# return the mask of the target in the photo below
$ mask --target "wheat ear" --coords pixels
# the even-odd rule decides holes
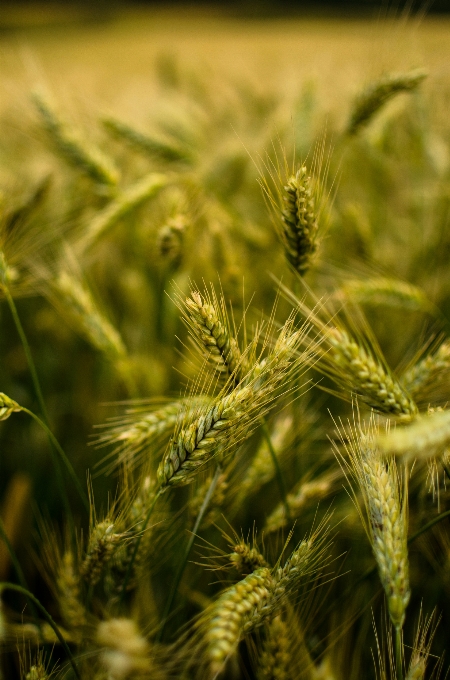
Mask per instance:
[[[338,298],[342,296],[350,299],[354,302],[370,305],[383,305],[393,307],[398,307],[415,310],[431,310],[432,306],[422,289],[409,283],[394,279],[380,277],[363,280],[357,279],[351,279],[346,281],[336,294]]]
[[[331,328],[326,338],[331,350],[322,356],[330,374],[341,386],[351,390],[372,408],[382,413],[395,415],[406,421],[411,419],[417,414],[417,407],[412,398],[382,363],[376,360],[369,350],[352,339],[346,331],[336,328]]]
[[[167,185],[169,180],[166,175],[155,173],[151,173],[129,187],[125,190],[113,201],[108,204],[102,211],[97,214],[88,226],[77,244],[77,253],[82,254],[94,244],[99,238],[104,236],[106,232],[110,231],[116,224],[145,202],[159,193],[159,191]]]
[[[384,104],[400,92],[406,92],[414,90],[424,80],[427,75],[426,71],[422,69],[417,69],[404,73],[387,75],[371,85],[358,96],[354,103],[353,108],[347,130],[349,134],[355,134],[364,126],[368,124],[373,117],[380,109]]]
[[[130,676],[134,677],[143,675],[155,677],[152,672],[150,657],[150,648],[146,639],[142,636],[133,620],[125,618],[115,618],[100,623],[97,629],[97,644],[103,648],[101,655],[101,661],[107,671],[109,680],[124,680]]]
[[[400,486],[400,480],[394,459],[382,455],[377,446],[378,426],[373,416],[365,429],[359,427],[350,433],[350,443],[344,446],[349,455],[352,473],[357,480],[362,493],[367,516],[367,522],[361,517],[368,533],[378,568],[380,579],[386,594],[390,618],[397,632],[397,639],[403,625],[406,610],[410,597],[408,551],[407,547],[408,517],[407,487],[405,482],[403,495]]]
[[[291,673],[292,657],[290,650],[289,631],[287,623],[283,619],[280,614],[266,625],[265,634],[266,635],[262,652],[259,658],[258,668],[256,676],[257,680],[288,680],[292,677]]]
[[[311,186],[311,178],[308,174],[306,166],[302,166],[295,174],[289,178],[284,188],[283,199],[281,234],[287,259],[296,271],[303,277],[310,266],[312,258],[317,249],[317,240],[318,222],[313,194]]]
[[[273,350],[268,357],[255,365],[246,377],[244,386],[238,386],[231,392],[215,399],[211,405],[199,410],[197,417],[190,416],[181,425],[163,458],[158,469],[158,479],[161,489],[191,483],[200,469],[209,463],[213,457],[223,453],[236,443],[249,437],[251,433],[256,419],[262,417],[268,410],[274,398],[274,391],[288,372],[295,372],[304,361],[303,355],[298,356],[298,349],[303,339],[303,331],[291,332],[291,321],[282,330]]]
[[[81,281],[65,272],[61,272],[54,283],[54,290],[61,308],[72,319],[74,327],[79,330],[94,347],[103,353],[113,361],[126,358],[127,351],[119,333],[100,311],[89,289]]]
[[[425,457],[429,458],[435,455],[442,454],[450,444],[450,411],[438,411],[425,415],[421,415],[412,423],[387,434],[381,435],[378,439],[378,446],[386,455],[402,455],[409,459],[417,457]]]
[[[60,119],[50,103],[42,94],[35,93],[33,99],[42,121],[44,127],[59,154],[75,167],[79,169],[98,183],[113,186],[118,183],[118,171],[104,154],[90,144],[86,145],[81,138]]]
[[[265,620],[277,614],[285,599],[297,589],[302,580],[316,572],[319,565],[324,566],[324,543],[328,534],[328,528],[324,528],[327,516],[311,537],[300,542],[283,566],[277,566],[273,571],[266,567],[261,567],[247,576],[241,581],[225,590],[219,598],[205,614],[207,627],[206,638],[211,671],[214,677],[220,672],[229,656],[235,651],[240,640],[244,636],[263,624]]]
[[[155,138],[134,128],[127,124],[114,118],[109,117],[102,120],[103,124],[108,131],[118,138],[126,141],[138,151],[147,155],[156,156],[167,161],[185,161],[189,160],[189,155],[186,149],[182,149],[173,142]]]
[[[444,341],[436,352],[425,357],[410,368],[401,376],[401,383],[413,397],[417,398],[425,396],[435,388],[439,387],[444,381],[448,380],[450,369],[450,341]]]
[[[269,533],[285,528],[294,520],[300,518],[304,510],[313,503],[317,503],[331,493],[336,489],[336,483],[340,476],[339,472],[334,471],[325,474],[321,477],[310,481],[301,481],[293,491],[287,495],[287,502],[289,509],[289,518],[286,514],[286,508],[283,503],[279,503],[267,518],[265,526],[265,531]]]
[[[237,342],[230,330],[224,299],[218,300],[214,290],[209,294],[202,296],[199,291],[193,290],[190,297],[185,299],[182,309],[183,315],[197,345],[217,371],[221,372],[233,377],[237,384],[248,371],[248,366],[241,353]]]

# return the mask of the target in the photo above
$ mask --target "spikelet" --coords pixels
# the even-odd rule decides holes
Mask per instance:
[[[404,680],[424,680],[428,658],[430,653],[431,646],[437,625],[433,625],[434,613],[425,621],[422,620],[422,612],[420,612],[419,619],[408,670]]]
[[[375,82],[358,96],[355,101],[348,126],[348,134],[355,134],[364,126],[368,124],[373,117],[380,109],[384,104],[400,92],[406,92],[414,90],[427,76],[427,72],[421,69],[417,69],[404,73],[394,74],[388,75]]]
[[[301,517],[303,511],[313,503],[316,504],[331,493],[336,489],[336,483],[340,477],[339,471],[332,471],[316,479],[309,481],[300,481],[295,490],[287,495],[286,499],[289,510],[289,519],[286,515],[286,508],[284,503],[279,503],[267,518],[265,526],[265,531],[269,533],[285,528],[295,520]]]
[[[245,575],[257,570],[259,568],[269,566],[265,558],[258,549],[255,540],[251,546],[248,542],[242,540],[232,546],[232,551],[229,556],[230,562],[238,573],[242,575]]]
[[[127,590],[131,591],[135,589],[139,572],[151,547],[151,528],[145,525],[146,518],[155,497],[155,481],[148,475],[143,478],[138,492],[124,514],[122,522],[125,531],[109,563],[109,569],[105,581],[106,588],[111,594],[116,594],[122,591],[124,579],[128,577]],[[133,574],[128,574],[129,566],[133,558]],[[139,540],[137,552],[135,555],[136,545]]]
[[[432,306],[422,289],[408,283],[394,279],[384,278],[381,277],[362,280],[356,279],[347,280],[336,294],[336,297],[343,297],[348,298],[353,302],[376,306],[381,305],[393,307],[399,307],[414,310],[431,310]]]
[[[352,339],[346,331],[336,328],[330,328],[326,339],[330,347],[330,351],[322,356],[329,373],[339,385],[350,390],[369,406],[382,413],[394,415],[405,421],[411,420],[417,414],[417,407],[412,398],[389,371],[380,361],[376,360],[369,350]]]
[[[208,647],[207,652],[210,662],[211,673],[213,677],[222,669],[228,657],[234,653],[240,640],[246,635],[262,625],[266,619],[276,614],[287,597],[299,588],[300,582],[318,571],[319,565],[323,567],[327,563],[323,552],[327,549],[324,544],[329,530],[325,525],[329,518],[327,515],[310,537],[300,542],[283,566],[277,566],[274,570],[264,567],[257,569],[238,583],[225,590],[219,598],[205,614],[205,620],[207,625],[206,638]]]
[[[116,550],[121,538],[121,534],[115,533],[115,526],[113,521],[108,518],[100,522],[95,522],[91,528],[85,556],[80,567],[80,574],[85,579],[88,584],[93,586],[98,583],[105,568]]]
[[[102,211],[97,214],[85,230],[77,245],[77,252],[81,255],[116,225],[121,220],[126,217],[145,202],[159,193],[161,189],[167,185],[168,179],[166,175],[155,173],[150,173],[125,190],[113,201],[108,204]]]
[[[211,676],[214,677],[220,672],[229,656],[234,653],[242,636],[250,632],[262,623],[265,616],[273,585],[270,569],[263,567],[250,574],[237,584],[229,588],[222,594],[214,605],[210,613],[210,623],[206,635],[207,647],[207,653],[210,663]]]
[[[56,294],[59,298],[59,307],[64,310],[72,321],[75,328],[97,349],[102,352],[113,361],[126,358],[126,349],[118,332],[99,310],[87,286],[73,276],[63,270],[55,281],[53,287]]]
[[[114,466],[125,461],[130,466],[136,465],[145,460],[151,448],[156,451],[158,443],[166,436],[171,434],[182,416],[189,412],[195,412],[198,408],[212,402],[209,397],[200,395],[181,399],[170,402],[152,411],[144,407],[131,408],[127,410],[126,415],[111,419],[111,423],[101,427],[105,430],[98,438],[96,443],[99,447],[111,445],[115,448],[106,458],[114,457]]]
[[[448,382],[450,375],[450,341],[444,341],[436,352],[425,357],[407,370],[401,377],[400,381],[407,391],[415,398],[424,398],[435,389],[439,387],[446,381]]]
[[[387,455],[402,455],[409,459],[417,457],[424,457],[429,458],[436,455],[443,454],[445,449],[450,445],[450,411],[437,411],[419,417],[411,424],[379,437],[377,446]]]
[[[67,629],[76,639],[80,639],[87,620],[85,608],[82,603],[81,590],[81,586],[78,572],[75,569],[75,562],[73,554],[71,550],[67,549],[60,558],[57,568],[56,577],[56,587],[58,595],[58,602],[63,624]]]
[[[15,401],[10,398],[4,393],[0,392],[0,421],[8,419],[13,413],[22,411],[22,407]]]
[[[90,144],[89,148],[74,131],[69,129],[65,123],[61,121],[48,100],[41,94],[35,93],[33,97],[36,107],[41,117],[44,126],[55,148],[63,158],[97,182],[104,185],[115,186],[118,181],[118,171],[104,154]]]
[[[99,624],[97,631],[97,643],[104,648],[101,654],[101,661],[108,674],[108,680],[120,680],[142,674],[149,675],[151,671],[150,648],[148,642],[141,634],[133,620],[125,618],[116,618],[108,621],[104,621]]]
[[[229,328],[224,299],[218,300],[213,288],[210,296],[207,292],[203,297],[198,290],[193,290],[190,297],[185,299],[184,304],[181,308],[186,322],[199,348],[212,364],[217,371],[232,377],[237,384],[248,371],[248,365],[241,353],[237,341],[233,336]]]
[[[317,249],[317,237],[318,223],[311,183],[311,178],[308,174],[306,166],[302,166],[295,174],[289,178],[284,188],[283,201],[281,234],[287,259],[296,271],[303,277],[310,266],[312,258]]]
[[[282,330],[273,350],[267,357],[253,367],[246,378],[244,387],[238,386],[228,394],[218,396],[210,406],[199,410],[197,417],[185,419],[165,453],[158,469],[158,479],[161,489],[191,483],[199,470],[209,463],[215,456],[224,454],[232,445],[250,436],[256,418],[260,418],[266,413],[274,399],[274,391],[289,370],[294,371],[303,364],[304,359],[302,355],[298,356],[298,348],[303,339],[302,331],[291,332],[291,321]]]
[[[287,624],[279,614],[271,621],[267,624],[265,632],[266,636],[262,652],[259,658],[258,668],[256,676],[257,680],[289,680],[292,676],[291,672],[292,660],[289,646],[289,632]]]
[[[120,139],[127,141],[138,151],[151,156],[156,156],[167,161],[187,161],[191,158],[187,149],[183,149],[173,141],[169,141],[158,138],[151,137],[147,134],[137,130],[129,125],[109,116],[102,121],[106,129]]]
[[[49,676],[43,664],[39,663],[39,664],[31,666],[30,669],[26,675],[26,680],[49,680]]]
[[[349,443],[342,442],[349,456],[352,473],[357,481],[362,493],[367,517],[367,524],[361,511],[361,518],[369,536],[375,558],[377,563],[380,579],[386,594],[390,618],[396,629],[401,630],[404,621],[406,609],[410,598],[408,553],[407,544],[408,518],[407,485],[402,496],[399,477],[395,461],[391,458],[383,456],[377,446],[378,428],[373,415],[366,429],[358,426],[350,434]]]

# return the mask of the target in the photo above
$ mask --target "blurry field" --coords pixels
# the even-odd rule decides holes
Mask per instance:
[[[181,9],[177,11],[152,11],[143,9],[126,12],[104,22],[63,24],[64,13],[59,18],[63,25],[43,26],[0,34],[0,106],[2,110],[19,101],[39,82],[49,85],[63,101],[81,107],[110,106],[117,112],[140,118],[156,106],[155,62],[162,57],[173,56],[184,69],[193,69],[213,79],[218,78],[221,86],[235,80],[250,80],[260,92],[295,93],[302,82],[315,81],[322,105],[343,114],[350,96],[364,83],[382,72],[426,65],[430,70],[429,89],[442,91],[449,82],[450,18],[413,18],[395,23],[389,19],[360,20],[299,18],[287,19],[237,20],[218,13]],[[13,18],[20,27],[20,14],[16,11]],[[39,10],[34,10],[33,21],[40,19]]]
[[[241,18],[206,10],[130,10],[99,15],[45,7],[23,11],[12,4],[0,12],[0,418],[0,531],[9,540],[0,547],[0,581],[25,584],[46,608],[34,613],[23,593],[5,586],[0,613],[0,680],[158,680],[362,680],[437,680],[448,676],[450,640],[450,410],[450,19]]]

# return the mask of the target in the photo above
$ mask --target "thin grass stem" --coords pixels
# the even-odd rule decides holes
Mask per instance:
[[[16,328],[21,340],[26,357],[32,380],[34,388],[39,404],[42,415],[47,426],[49,425],[49,419],[42,393],[39,380],[29,344],[18,314],[16,306],[8,288],[4,285],[4,293],[12,315]]]
[[[137,537],[133,552],[125,576],[120,597],[120,603],[122,603],[125,597],[127,589],[128,584],[130,580],[133,568],[135,562],[142,537],[146,529],[151,517],[154,508],[158,499],[164,490],[159,489],[154,498],[150,506],[144,521],[141,531],[140,535]]]
[[[396,680],[403,680],[403,667],[402,658],[403,654],[402,635],[402,631],[401,626],[397,626],[395,630],[395,653],[396,675]]]
[[[26,413],[38,423],[46,433],[51,443],[52,447],[57,451],[69,474],[77,490],[85,508],[89,513],[89,501],[87,496],[83,489],[71,463],[58,441],[49,428],[36,414],[24,407],[21,407],[21,410]]]
[[[38,599],[27,589],[21,586],[7,582],[0,582],[0,593],[4,590],[12,590],[21,593],[31,600],[44,617],[53,630],[68,657],[68,659],[78,680],[82,680],[73,656],[64,638],[52,617]]]
[[[290,521],[291,515],[287,497],[287,492],[283,476],[276,453],[273,446],[265,419],[262,420],[262,431],[268,447],[273,463],[281,500],[285,508],[286,517],[287,521]]]
[[[221,471],[221,467],[217,466],[215,473],[202,503],[194,526],[183,557],[179,563],[177,571],[175,575],[170,594],[167,600],[162,618],[162,622],[157,635],[157,642],[161,641],[164,633],[165,627],[167,621],[174,601],[186,566],[198,531],[215,490]]]
[[[16,572],[17,577],[22,587],[26,590],[28,590],[28,585],[14,549],[6,533],[2,519],[0,517],[0,536],[5,544],[10,556],[10,558]],[[37,610],[32,600],[30,598],[29,602],[32,615],[36,625],[40,627]]]

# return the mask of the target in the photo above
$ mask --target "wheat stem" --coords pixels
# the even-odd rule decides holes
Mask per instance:
[[[167,600],[162,618],[162,622],[157,637],[157,642],[161,641],[163,636],[164,630],[183,575],[191,551],[200,526],[215,490],[221,471],[221,467],[217,466],[215,473],[205,496],[183,556],[179,563],[174,579],[169,596]]]
[[[54,620],[42,604],[31,592],[21,586],[7,582],[0,582],[0,593],[4,590],[12,590],[21,593],[31,600],[37,608],[42,614],[53,630],[63,648],[66,653],[70,663],[77,678],[81,680],[81,677],[73,656],[64,638]]]
[[[3,286],[3,290],[12,315],[18,333],[25,353],[34,388],[44,420],[48,426],[49,424],[49,419],[40,384],[34,361],[32,357],[31,350],[24,330],[19,317],[16,306],[7,286]]]
[[[76,488],[86,510],[89,511],[89,501],[86,494],[83,489],[73,467],[61,446],[49,428],[36,414],[24,407],[21,407],[21,410],[26,413],[35,420],[46,433],[50,441],[52,446],[57,451],[67,470]]]
[[[395,631],[395,653],[396,675],[396,680],[403,680],[403,665],[402,660],[403,654],[402,631],[402,626],[396,626]]]
[[[282,472],[279,463],[278,458],[272,443],[266,421],[263,418],[262,423],[262,430],[270,455],[272,459],[279,491],[282,503],[285,509],[286,517],[287,521],[290,521],[291,514],[287,498],[287,492]]]
[[[0,537],[4,542],[8,551],[12,563],[16,572],[17,577],[23,589],[28,591],[28,586],[22,569],[14,549],[7,534],[2,520],[0,516]],[[37,626],[40,627],[37,611],[33,602],[30,598],[29,603],[33,618]]]
[[[133,552],[131,556],[129,564],[124,579],[120,598],[120,602],[122,603],[126,594],[128,584],[130,580],[135,561],[137,556],[141,540],[149,522],[154,508],[158,499],[163,492],[163,489],[159,489],[156,493],[151,503],[142,526],[141,533],[136,539]]]

